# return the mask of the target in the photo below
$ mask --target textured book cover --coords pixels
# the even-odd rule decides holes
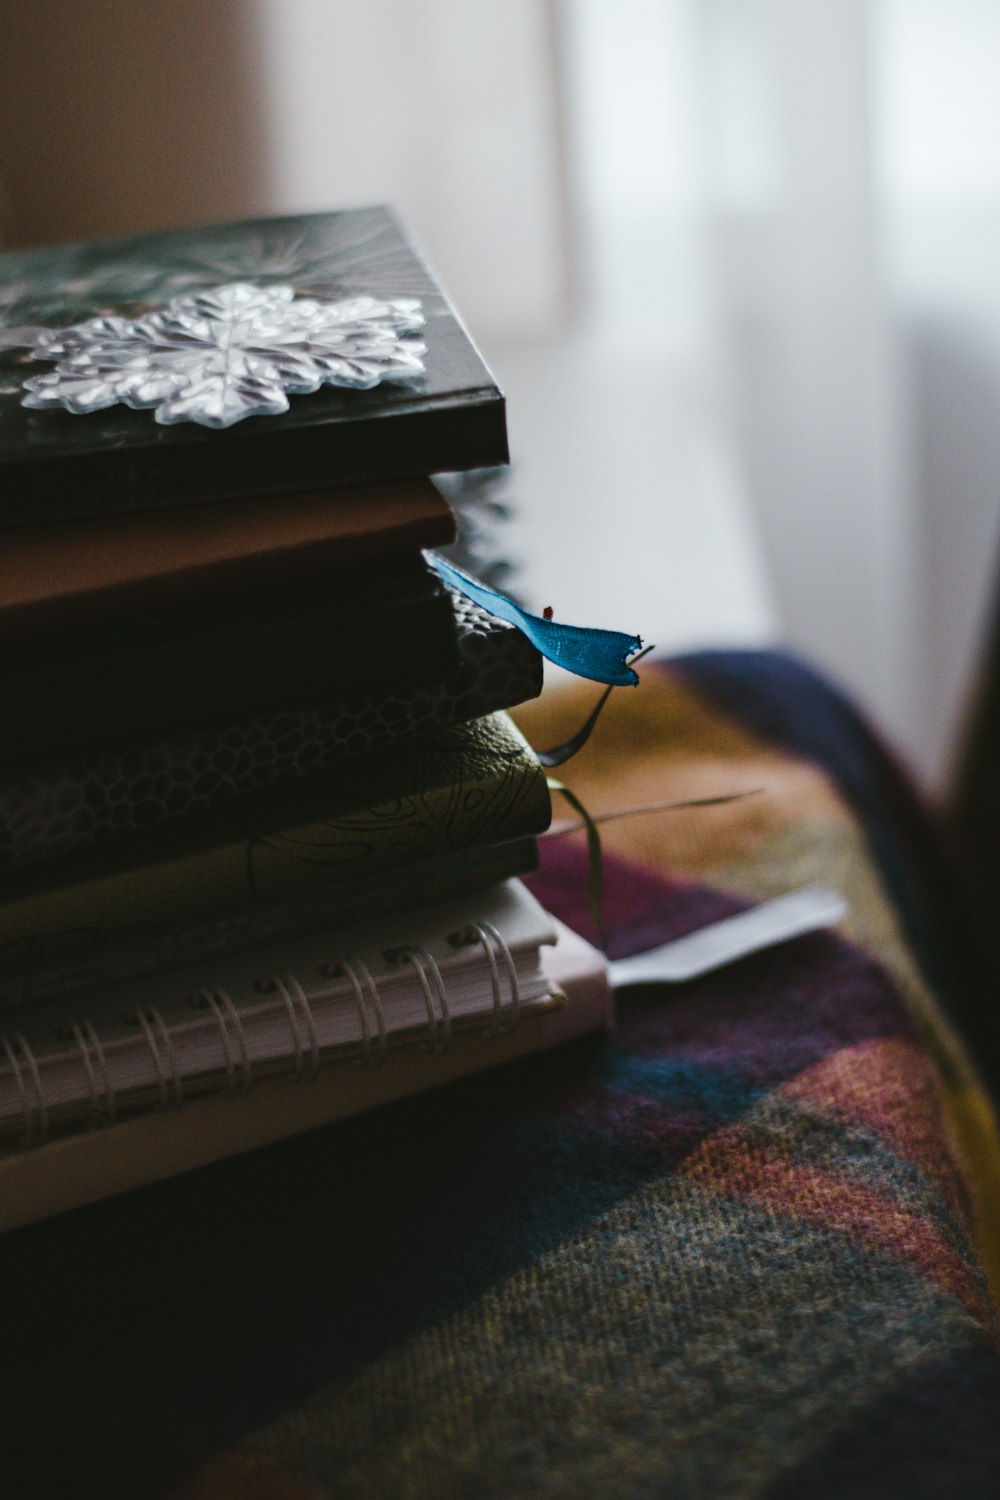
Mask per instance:
[[[293,581],[92,621],[78,628],[22,638],[12,650],[0,653],[0,697],[18,708],[0,723],[0,757],[10,760],[39,752],[55,755],[79,746],[120,742],[124,737],[173,731],[228,716],[243,717],[321,703],[341,692],[394,690],[418,683],[439,682],[458,666],[454,622],[447,591],[419,553]]]
[[[0,907],[0,953],[22,970],[27,955],[81,933],[93,937],[133,928],[147,937],[153,929],[166,933],[314,897],[352,900],[359,886],[389,882],[400,895],[410,871],[415,877],[409,899],[419,899],[422,873],[433,858],[457,855],[537,834],[549,825],[551,809],[545,774],[527,743],[504,714],[498,714],[410,741],[331,770],[304,777],[281,789],[153,836],[126,840],[121,851],[111,848],[103,860],[94,851],[58,864],[58,882],[6,882]]]
[[[258,948],[262,944],[405,908],[416,899],[428,900],[479,891],[504,879],[532,874],[538,867],[537,841],[530,837],[481,848],[435,853],[407,864],[396,873],[359,878],[348,887],[324,888],[283,901],[250,903],[225,916],[203,919],[199,913],[192,922],[167,929],[157,925],[156,912],[149,913],[146,925],[69,928],[11,942],[0,947],[0,1009],[77,994],[100,986],[172,970],[183,964],[218,961],[230,954]]]
[[[161,824],[204,813],[232,801],[447,725],[479,718],[537,696],[543,687],[542,657],[520,631],[449,589],[460,666],[442,681],[425,685],[409,682],[392,691],[343,693],[314,709],[298,708],[140,741],[128,740],[117,746],[103,745],[4,768],[0,778],[0,874],[149,831]]]
[[[0,526],[413,476],[507,462],[503,396],[438,284],[387,208],[375,207],[318,215],[270,219],[0,255]],[[235,424],[215,431],[186,415],[206,415]],[[338,344],[348,314],[363,334]],[[419,332],[420,358],[405,353],[409,331]],[[62,408],[62,393],[83,412]]]

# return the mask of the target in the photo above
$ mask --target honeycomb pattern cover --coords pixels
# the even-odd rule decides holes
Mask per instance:
[[[374,697],[338,698],[325,708],[273,714],[173,735],[146,743],[90,750],[58,763],[33,764],[8,771],[0,781],[0,875],[196,814],[448,724],[464,723],[539,695],[542,684],[542,658],[521,633],[457,594],[452,594],[460,662],[458,670],[443,682]]]

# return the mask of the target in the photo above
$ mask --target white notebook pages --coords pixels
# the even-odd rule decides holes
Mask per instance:
[[[227,985],[206,987],[204,972],[174,971],[146,984],[72,998],[73,1020],[56,1004],[3,1016],[3,1069],[0,1073],[0,1118],[7,1127],[0,1160],[0,1231],[297,1133],[609,1025],[612,1001],[604,957],[545,913],[518,881],[462,901],[441,902],[357,926],[349,935],[314,936],[224,959]]]

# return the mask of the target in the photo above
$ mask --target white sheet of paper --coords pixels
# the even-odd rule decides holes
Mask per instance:
[[[765,902],[745,912],[717,921],[657,948],[610,963],[611,980],[616,989],[638,984],[681,983],[728,965],[744,957],[839,922],[848,914],[848,904],[835,889],[815,884]]]

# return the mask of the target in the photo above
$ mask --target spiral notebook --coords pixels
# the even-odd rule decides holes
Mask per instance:
[[[435,903],[337,933],[310,936],[226,959],[225,985],[200,970],[177,970],[140,986],[124,986],[6,1015],[0,1042],[0,1230],[8,1228],[264,1144],[609,1025],[612,998],[602,956],[551,918],[517,880],[469,898]]]

